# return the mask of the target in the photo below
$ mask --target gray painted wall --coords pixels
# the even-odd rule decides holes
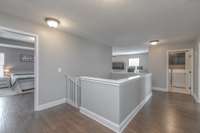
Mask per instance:
[[[20,59],[20,54],[30,55],[34,55],[34,51],[27,50],[17,49],[2,47],[0,47],[0,54],[1,52],[5,54],[5,66],[10,66],[12,67],[12,71],[15,72],[22,72],[26,71],[29,72],[29,71],[33,72],[34,70],[34,64],[30,62],[21,62]]]
[[[140,65],[143,66],[144,70],[148,71],[148,64],[149,66],[148,57],[148,53],[143,53],[141,54],[126,55],[122,55],[114,56],[112,57],[112,61],[120,61],[125,63],[126,65],[126,70],[123,71],[127,71],[127,70],[129,63],[129,58],[140,58]]]
[[[81,107],[82,107],[103,117],[115,123],[119,124],[120,120],[119,119],[119,96],[119,86],[115,85],[113,85],[110,83],[108,83],[103,81],[99,81],[84,79],[85,78],[81,79]]]
[[[120,86],[120,93],[119,91],[120,99],[120,123],[122,123],[125,118],[135,109],[136,109],[137,106],[152,93],[152,84],[151,79],[152,81],[152,75],[150,74],[144,74],[139,78],[133,79],[127,82],[122,83]]]
[[[66,92],[64,74],[69,74],[73,76],[82,75],[88,75],[102,77],[107,76],[111,71],[112,51],[111,47],[104,46],[95,42],[90,41],[84,38],[70,34],[65,33],[54,29],[42,26],[20,19],[16,17],[10,16],[4,14],[0,14],[0,26],[8,27],[11,28],[31,33],[39,34],[39,103],[40,105],[66,97]],[[62,67],[62,73],[58,73],[58,67]]]
[[[92,79],[84,78],[84,76],[81,80],[81,107],[86,109],[99,115],[117,124],[121,124],[130,113],[150,94],[151,94],[152,90],[151,78],[151,74],[147,73],[147,74],[140,75],[140,77],[136,77],[132,79],[124,79],[124,81],[120,83],[115,82],[115,80],[102,81],[102,80],[96,79]]]
[[[152,83],[153,87],[157,87],[166,89],[167,85],[167,78],[166,80],[167,72],[167,50],[185,49],[188,49],[193,48],[194,50],[195,42],[191,41],[192,42],[187,42],[172,44],[163,44],[155,46],[150,46],[149,53],[149,70],[152,74]],[[194,73],[196,73],[195,70]]]

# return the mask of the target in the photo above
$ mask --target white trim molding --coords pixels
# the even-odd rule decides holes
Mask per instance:
[[[191,90],[187,89],[173,88],[169,88],[169,90],[167,91],[172,92],[185,94],[192,95]]]
[[[62,104],[66,103],[66,98],[62,98],[62,99],[57,100],[43,104],[38,106],[37,111],[39,111],[51,108],[56,106]]]
[[[195,93],[194,96],[193,96],[196,102],[199,103],[200,103],[200,99]]]
[[[0,47],[3,47],[17,49],[21,49],[34,51],[35,48],[23,46],[14,45],[10,44],[6,44],[0,43]]]
[[[166,83],[167,87],[165,88],[169,88],[168,82],[169,78],[168,80],[169,76],[169,52],[174,52],[179,51],[177,52],[182,51],[189,51],[187,50],[191,51],[192,55],[192,64],[191,62],[192,66],[191,81],[191,91],[190,89],[189,94],[192,94],[194,90],[194,78],[193,80],[194,72],[194,52],[193,48],[188,48],[190,49],[179,49],[171,50],[167,50],[166,57],[167,55],[166,59],[167,57],[166,62],[167,66],[165,67],[167,68],[166,71]],[[176,89],[169,90],[167,89],[169,92],[175,92],[188,94],[188,90],[187,92],[179,91]]]
[[[117,56],[130,55],[143,54],[145,54],[149,52],[149,50],[138,50],[140,51],[136,51],[122,52],[114,52],[113,51],[112,56]]]
[[[79,108],[79,106],[74,104],[74,102],[70,99],[66,98],[66,103],[76,108]]]
[[[35,80],[34,85],[35,89],[34,90],[34,111],[37,111],[39,108],[39,36],[36,34],[28,33],[23,31],[12,29],[6,27],[0,26],[0,30],[5,30],[3,31],[11,32],[23,35],[30,36],[35,38],[34,42],[34,53],[35,59],[34,68]],[[32,50],[33,50],[33,49],[29,49]],[[4,46],[6,46],[5,44]]]
[[[199,83],[200,79],[200,39],[199,37],[198,44],[198,64],[197,69],[198,67],[198,78],[197,79],[198,83],[198,87],[197,92],[199,95],[200,96],[200,81]],[[194,93],[194,98],[196,96],[197,100],[196,100],[199,104],[200,102],[200,98],[199,99]]]
[[[120,123],[120,129],[119,133],[122,133],[124,130],[132,120],[143,107],[149,100],[152,96],[152,93],[149,94],[149,95],[145,97],[143,101],[138,105],[137,106],[124,120]]]
[[[168,89],[166,88],[154,87],[152,87],[152,90],[165,92],[168,92]]]
[[[80,112],[90,118],[94,120],[108,128],[117,133],[122,133],[123,131],[128,125],[131,121],[143,107],[149,100],[152,96],[152,93],[149,94],[149,95],[145,97],[143,101],[139,104],[137,106],[123,121],[119,124],[113,122],[89,110],[82,107],[80,107]]]
[[[119,133],[120,127],[120,125],[109,120],[93,112],[88,110],[88,109],[81,107],[80,108],[80,112],[86,116],[96,121],[106,127],[112,130],[117,133]]]

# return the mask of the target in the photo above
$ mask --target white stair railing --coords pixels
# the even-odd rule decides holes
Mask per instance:
[[[66,94],[67,98],[67,103],[77,108],[79,108],[79,107],[81,103],[81,90],[80,83],[80,79],[76,77],[77,78],[73,78],[67,75],[65,75],[66,82],[67,96]]]

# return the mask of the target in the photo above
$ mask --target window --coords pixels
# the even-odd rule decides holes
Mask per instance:
[[[139,66],[139,60],[140,62],[139,58],[129,58],[129,65],[130,67],[135,66]]]
[[[4,75],[4,53],[0,53],[0,77],[3,77]]]

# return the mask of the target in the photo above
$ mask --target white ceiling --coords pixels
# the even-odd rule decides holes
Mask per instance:
[[[46,16],[55,17],[61,21],[61,25],[59,29],[74,33],[80,36],[83,36],[100,42],[110,46],[113,46],[115,50],[120,52],[120,49],[130,52],[138,49],[143,50],[147,50],[148,46],[147,41],[157,39],[164,41],[177,40],[177,38],[184,39],[191,39],[200,34],[200,0],[0,0],[0,12],[4,12],[13,15],[21,17],[25,19],[39,23],[44,24],[44,19]]]

